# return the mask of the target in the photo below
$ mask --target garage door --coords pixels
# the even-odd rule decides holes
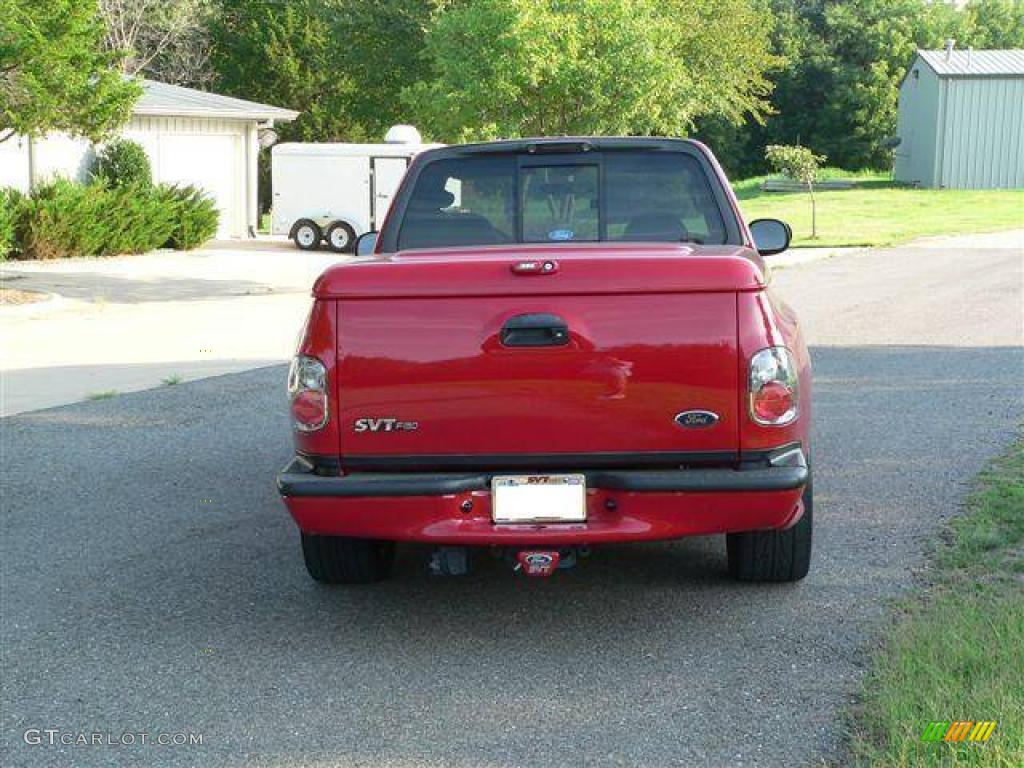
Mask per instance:
[[[230,134],[165,134],[158,137],[159,153],[158,174],[160,182],[190,184],[204,189],[215,198],[220,214],[220,219],[217,237],[245,236],[244,222],[238,220],[238,212],[243,210],[245,169],[241,157],[239,136]]]

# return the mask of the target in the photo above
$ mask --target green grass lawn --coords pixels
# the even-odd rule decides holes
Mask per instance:
[[[955,520],[936,556],[933,584],[906,600],[899,620],[876,657],[854,720],[852,746],[856,764],[876,768],[908,768],[920,766],[983,766],[1018,768],[1024,764],[1024,440],[984,472],[968,502],[967,515]],[[986,743],[923,742],[920,738],[930,721],[997,721],[997,725]]]
[[[822,174],[822,178],[853,178],[858,182],[854,189],[816,192],[818,229],[818,239],[811,240],[811,205],[806,193],[765,193],[758,186],[767,177],[756,177],[733,184],[747,220],[766,217],[783,219],[793,227],[795,246],[866,246],[889,245],[931,235],[974,233],[1024,227],[1024,190],[949,190],[915,189],[896,185],[885,175],[866,173],[850,173],[829,169]]]

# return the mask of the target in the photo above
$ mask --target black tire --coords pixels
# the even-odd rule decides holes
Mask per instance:
[[[741,581],[760,582],[791,582],[803,579],[808,574],[812,549],[813,511],[813,494],[812,483],[808,482],[803,493],[804,513],[797,524],[783,531],[756,531],[727,534],[728,567],[731,576]]]
[[[322,233],[318,225],[314,222],[308,219],[301,219],[295,223],[292,229],[291,237],[296,246],[303,250],[318,250],[322,237]]]
[[[381,581],[390,574],[394,561],[395,547],[394,542],[344,537],[326,536],[302,533],[302,547],[305,564],[310,576],[317,581],[330,584],[357,584]]]
[[[356,238],[353,228],[346,223],[341,221],[332,222],[325,232],[325,239],[329,248],[333,251],[341,253],[351,253],[355,250]]]

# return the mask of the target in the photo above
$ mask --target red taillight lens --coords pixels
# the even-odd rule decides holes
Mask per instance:
[[[293,427],[301,432],[311,432],[321,429],[328,422],[327,375],[325,366],[316,358],[300,355],[294,358],[289,371],[288,384],[288,391],[291,407]]]
[[[766,423],[777,423],[781,420],[794,408],[794,393],[782,383],[773,381],[762,386],[760,390],[752,395],[751,402],[751,407],[756,420]]]
[[[754,421],[760,424],[778,426],[792,422],[798,416],[798,381],[795,364],[789,351],[783,347],[773,347],[760,351],[752,357],[750,365],[749,390],[750,415]]]
[[[323,393],[309,390],[299,392],[292,398],[291,411],[294,421],[303,428],[310,429],[323,424],[326,420],[326,403]]]

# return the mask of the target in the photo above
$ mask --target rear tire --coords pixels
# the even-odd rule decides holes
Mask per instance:
[[[297,247],[303,250],[318,250],[322,234],[320,229],[313,220],[303,219],[296,222],[292,231],[292,238]]]
[[[340,253],[350,253],[354,251],[356,240],[355,234],[351,226],[344,222],[340,221],[335,221],[326,229],[325,238],[329,248],[333,251]]]
[[[741,581],[760,582],[789,582],[801,580],[808,574],[812,549],[813,511],[813,490],[810,481],[803,492],[804,511],[800,520],[788,529],[779,531],[756,531],[727,534],[728,567],[731,576]]]
[[[314,580],[330,584],[357,584],[381,581],[390,574],[394,562],[395,542],[344,537],[326,536],[302,533],[302,550],[307,571]]]

